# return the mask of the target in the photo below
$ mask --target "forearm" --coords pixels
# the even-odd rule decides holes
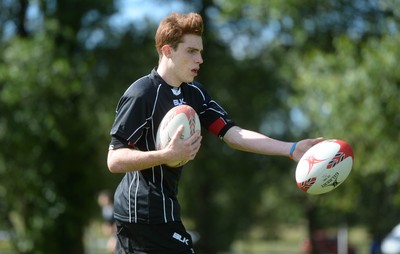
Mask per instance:
[[[184,129],[182,125],[174,135],[166,147],[160,150],[144,151],[128,148],[113,149],[109,150],[107,162],[110,172],[115,173],[121,173],[146,169],[164,164],[168,164],[174,162],[186,161],[193,160],[200,148],[202,138],[199,131],[196,131],[192,136],[185,140],[180,138]]]
[[[163,164],[167,162],[167,157],[166,153],[162,150],[156,151],[147,151],[145,152],[133,149],[125,148],[122,148],[114,150],[109,150],[108,155],[107,162],[110,172],[115,173],[123,173],[132,171],[136,171],[146,169]]]
[[[243,129],[239,127],[235,126],[228,130],[224,137],[224,141],[231,147],[238,150],[260,154],[267,155],[277,155],[288,156],[293,143],[289,142],[285,142],[273,139],[262,134],[252,131]]]

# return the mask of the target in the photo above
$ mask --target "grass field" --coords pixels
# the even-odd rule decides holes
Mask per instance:
[[[244,241],[238,240],[232,246],[230,251],[222,254],[304,254],[301,247],[307,236],[306,228],[303,226],[287,227],[282,227],[280,238],[277,240],[262,240],[257,232],[253,232],[249,238]],[[348,233],[349,243],[356,248],[358,254],[370,254],[368,252],[370,241],[364,229],[360,228],[351,228]],[[89,228],[88,232],[92,231],[93,232],[88,234],[89,238],[85,239],[88,246],[89,254],[107,254],[104,249],[107,239],[99,233],[98,225],[92,225],[91,229]],[[332,229],[330,233],[335,234],[336,230]]]
[[[236,241],[232,246],[231,251],[222,254],[303,254],[301,250],[301,246],[307,236],[305,227],[301,226],[294,227],[283,227],[281,231],[281,235],[279,239],[269,241],[263,240],[257,237],[257,232],[251,234],[251,238],[244,241]],[[90,225],[87,230],[85,236],[84,241],[87,249],[86,254],[108,254],[106,250],[107,236],[102,232],[100,223],[95,222]],[[361,228],[353,228],[348,231],[349,241],[356,249],[358,254],[369,254],[368,250],[370,242],[367,233]],[[0,240],[0,254],[14,254],[16,253],[11,252],[9,243],[5,240]],[[331,232],[335,232],[334,228]]]
[[[304,254],[302,251],[302,246],[307,237],[306,227],[302,226],[298,226],[294,227],[284,227],[281,231],[280,239],[271,241],[261,240],[256,238],[252,240],[242,241],[236,241],[233,245],[230,254]],[[364,229],[360,228],[351,228],[348,233],[348,240],[351,245],[356,248],[358,254],[369,254],[369,248],[370,240]],[[336,230],[334,229],[330,230],[330,234],[336,234]]]

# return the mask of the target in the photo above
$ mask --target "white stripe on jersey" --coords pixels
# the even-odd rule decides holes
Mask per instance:
[[[222,107],[215,101],[214,100],[210,100],[210,104],[212,103],[218,106],[221,110],[222,111],[217,110],[213,108],[207,108],[207,110],[211,110],[218,113],[218,114],[222,115],[226,115],[226,113]],[[188,83],[188,85],[194,88],[199,91],[199,92],[202,96],[204,101],[205,101],[205,96],[201,90],[198,86],[193,85],[193,83]],[[198,113],[200,114],[204,114],[204,111],[200,112]]]
[[[134,172],[134,177],[131,182],[129,188],[129,202],[128,200],[129,208],[128,206],[129,212],[129,222],[133,223],[132,222],[131,200],[132,200],[130,196],[131,196],[131,190],[132,186],[136,179],[137,183],[137,186],[136,186],[134,202],[135,202],[135,209],[134,214],[135,224],[137,221],[137,196],[139,183],[139,179],[138,172]]]
[[[162,182],[163,183],[164,174],[163,173],[163,168],[161,164],[160,166],[160,176],[161,174],[160,184],[162,196],[163,202],[163,209],[164,219],[165,223],[167,223],[166,212],[166,206],[164,190],[163,186]]]
[[[162,196],[164,220],[166,224],[167,223],[166,210],[166,203],[164,190],[163,185],[164,177],[163,168],[161,164],[160,167],[160,176],[161,174],[160,181],[160,187]],[[154,127],[154,123],[153,118],[157,105],[160,91],[162,86],[160,83],[157,89],[156,97],[154,103],[151,116],[152,133],[154,142],[156,141],[155,133],[156,131]],[[154,166],[152,171],[153,175],[153,181],[155,184],[155,177]],[[153,145],[156,146],[156,144]]]
[[[175,221],[174,216],[174,212],[173,214],[174,210],[174,206],[173,201],[171,198],[169,198],[171,203],[171,216],[173,221]]]

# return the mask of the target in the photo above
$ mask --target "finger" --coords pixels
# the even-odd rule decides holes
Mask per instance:
[[[200,143],[202,139],[202,136],[198,135],[194,136],[191,137],[193,137],[191,141],[193,142],[191,142],[192,144],[199,143]]]
[[[172,138],[174,140],[182,137],[183,132],[184,130],[184,126],[182,125],[180,125],[175,133]]]
[[[196,131],[193,135],[188,138],[188,142],[191,144],[193,144],[197,142],[200,137],[200,141],[201,140],[201,136],[200,131]]]
[[[313,145],[317,144],[325,140],[323,137],[319,137],[314,139],[313,138],[312,143]]]
[[[197,153],[199,150],[201,146],[201,142],[202,138],[201,135],[199,138],[194,141],[191,145],[192,146],[195,153]]]

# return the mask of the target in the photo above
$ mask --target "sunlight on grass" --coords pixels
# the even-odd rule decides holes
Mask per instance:
[[[223,254],[304,254],[302,251],[302,245],[307,238],[306,226],[286,226],[281,228],[279,239],[269,240],[263,239],[261,230],[255,230],[245,239],[234,242],[230,252]],[[102,230],[102,223],[94,220],[87,228],[85,233],[84,240],[86,248],[86,254],[109,254],[106,247],[108,239],[108,237]],[[358,254],[368,254],[369,252],[370,239],[365,229],[358,227],[354,228],[351,228],[349,232],[349,243],[353,245],[356,249]],[[5,254],[15,254],[10,249],[10,245],[8,241],[0,241],[0,253]],[[336,229],[331,229],[330,232],[336,232]]]
[[[107,246],[108,236],[103,232],[102,227],[102,223],[97,221],[95,221],[90,224],[86,230],[84,238],[84,242],[86,247],[86,254],[109,254],[109,252],[107,252]]]
[[[253,232],[251,238],[249,239],[237,241],[232,245],[232,249],[230,254],[266,254],[264,253],[273,254],[304,254],[302,246],[307,237],[307,230],[305,226],[298,226],[286,227],[288,226],[281,228],[279,239],[269,240],[261,239],[260,234],[261,233]],[[356,248],[357,254],[368,254],[370,242],[368,235],[364,229],[356,227],[358,228],[351,228],[348,234],[349,238],[348,240],[350,244]],[[338,229],[331,229],[328,231],[335,235]]]

